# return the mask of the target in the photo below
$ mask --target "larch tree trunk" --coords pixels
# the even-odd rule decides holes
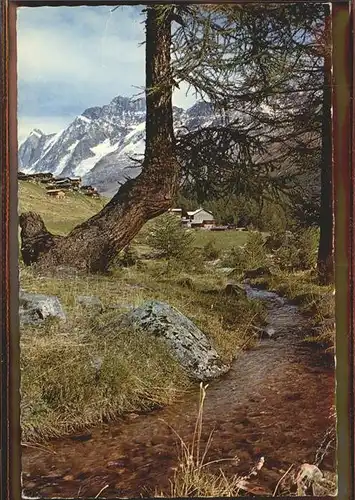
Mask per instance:
[[[172,100],[171,53],[171,19],[172,7],[163,6],[147,7],[146,32],[146,136],[145,155],[140,176],[125,183],[116,194],[100,212],[76,227],[66,236],[55,236],[48,232],[40,216],[32,212],[25,213],[20,216],[21,236],[21,250],[24,263],[29,265],[35,262],[49,268],[64,265],[92,272],[105,272],[118,252],[130,242],[148,220],[166,211],[171,205],[176,194],[180,170],[175,153],[175,140],[173,128]]]
[[[328,5],[326,7],[325,43],[324,60],[323,108],[322,119],[322,145],[321,168],[321,196],[320,219],[320,239],[318,252],[317,269],[320,283],[325,285],[333,283],[334,279],[334,198],[332,164],[332,133],[331,110],[332,85],[331,62],[331,19]]]

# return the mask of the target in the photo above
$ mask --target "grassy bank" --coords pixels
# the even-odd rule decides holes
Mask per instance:
[[[300,271],[291,273],[276,271],[272,275],[252,280],[253,284],[266,288],[283,296],[299,306],[303,312],[309,319],[309,323],[313,333],[306,338],[305,341],[317,343],[324,347],[326,350],[333,351],[335,343],[335,302],[333,294],[334,286],[325,286],[317,284],[317,277],[315,271]]]
[[[92,198],[78,192],[69,192],[64,199],[55,199],[48,196],[45,189],[42,185],[25,181],[19,181],[19,213],[27,211],[34,211],[41,215],[49,231],[55,234],[66,234],[76,225],[81,223],[94,215],[107,203],[108,199],[104,198]],[[195,236],[195,246],[200,249],[209,242],[212,241],[218,249],[229,251],[232,247],[245,244],[248,233],[247,231],[236,231],[214,232],[198,230],[194,232]],[[140,244],[144,246],[144,240],[147,233],[150,229],[152,222],[149,222],[137,237],[135,241],[136,246]]]
[[[169,274],[165,260],[140,260],[130,268],[117,267],[110,276],[39,276],[33,268],[20,267],[21,287],[26,291],[58,296],[66,312],[67,319],[65,323],[47,321],[41,327],[23,327],[21,332],[22,394],[22,419],[23,439],[28,441],[57,436],[112,418],[129,411],[143,411],[156,406],[167,404],[190,385],[186,375],[159,340],[121,329],[116,318],[128,309],[150,299],[155,299],[167,302],[189,317],[209,338],[224,362],[229,363],[241,347],[247,345],[251,335],[251,324],[260,320],[262,311],[259,305],[242,298],[220,296],[227,281],[212,267],[200,262],[195,269],[169,266]],[[41,185],[19,181],[19,212],[31,210],[40,214],[49,230],[56,234],[65,234],[78,224],[95,214],[107,200],[90,198],[78,193],[70,193],[62,200],[50,199]],[[243,244],[246,238],[244,233],[216,233],[196,231],[193,246],[200,249],[210,240],[226,252],[231,246]],[[104,307],[104,314],[90,314],[75,303],[78,295],[98,296]],[[132,242],[132,249],[139,257],[152,250],[145,242],[154,222],[149,222]]]
[[[123,331],[118,325],[117,317],[131,306],[136,306],[149,299],[162,300],[177,308],[203,330],[225,362],[230,362],[241,346],[246,346],[251,335],[251,324],[262,319],[263,311],[259,305],[242,298],[220,296],[226,280],[209,270],[195,276],[173,271],[167,276],[165,272],[166,262],[149,261],[127,269],[118,269],[110,276],[96,276],[58,277],[38,276],[31,268],[21,268],[21,287],[27,291],[55,295],[60,299],[68,318],[65,323],[47,321],[42,327],[23,327],[21,335],[22,383],[22,418],[23,440],[30,441],[56,436],[112,418],[128,411],[140,411],[169,403],[190,385],[186,375],[159,340],[130,331]],[[75,299],[79,295],[93,295],[101,299],[106,311],[102,314],[90,314],[77,305]],[[99,375],[95,366],[101,364]]]
[[[74,226],[84,221],[92,216],[96,213],[106,204],[107,200],[103,198],[93,198],[77,192],[69,192],[64,199],[55,199],[48,196],[45,189],[42,185],[26,181],[18,181],[19,191],[18,190],[19,203],[19,213],[27,211],[34,211],[41,215],[46,225],[47,229],[55,234],[65,234],[71,230]]]

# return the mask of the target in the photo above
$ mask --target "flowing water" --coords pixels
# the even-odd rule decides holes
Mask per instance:
[[[213,439],[208,455],[209,460],[238,456],[239,462],[223,462],[219,465],[227,475],[247,472],[260,456],[265,457],[265,464],[255,480],[261,491],[271,495],[282,473],[291,464],[314,463],[316,451],[331,423],[329,417],[335,398],[335,382],[333,362],[319,351],[301,342],[307,333],[307,322],[297,308],[273,293],[246,286],[249,298],[265,301],[268,309],[268,325],[274,332],[271,338],[261,340],[256,347],[240,353],[227,374],[209,385],[205,402],[202,441],[205,442],[213,429]],[[146,414],[131,414],[114,423],[93,428],[87,434],[50,441],[44,448],[23,448],[23,485],[26,496],[53,497],[95,497],[102,489],[102,496],[107,498],[153,496],[155,491],[169,491],[169,482],[177,462],[178,449],[176,432],[187,442],[191,441],[197,413],[199,395],[197,388],[169,407]],[[320,465],[323,470],[334,470],[335,464],[334,449],[330,449]]]

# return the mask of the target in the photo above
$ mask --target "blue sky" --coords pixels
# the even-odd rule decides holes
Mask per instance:
[[[18,119],[19,141],[21,142],[33,128],[39,128],[46,133],[57,132],[68,125],[74,117],[88,107],[107,104],[114,96],[121,95],[130,97],[143,91],[145,75],[145,47],[141,44],[144,40],[144,17],[139,6],[123,6],[112,12],[113,7],[55,7],[19,8],[17,26],[18,48]],[[192,93],[186,96],[187,87],[182,84],[173,99],[175,106],[188,107],[196,101]]]

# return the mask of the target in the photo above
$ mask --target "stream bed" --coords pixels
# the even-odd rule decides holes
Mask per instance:
[[[265,301],[268,311],[268,326],[273,332],[271,338],[261,339],[254,348],[239,353],[229,372],[209,385],[204,407],[202,442],[206,442],[213,429],[213,438],[207,458],[213,460],[238,457],[238,463],[231,460],[217,465],[227,474],[246,473],[262,455],[266,463],[254,481],[264,494],[272,494],[279,479],[291,464],[314,463],[316,451],[325,433],[332,423],[329,418],[331,409],[335,403],[335,384],[334,361],[301,340],[307,335],[307,322],[296,306],[289,303],[274,293],[246,286],[248,298]],[[97,426],[80,437],[76,436],[53,440],[41,446],[23,447],[22,453],[23,489],[25,496],[48,498],[96,497],[101,490],[104,498],[155,496],[154,492],[169,491],[169,479],[173,476],[179,452],[177,433],[187,442],[191,442],[198,408],[199,388],[197,387],[168,407],[145,414],[130,414],[113,423]],[[319,466],[323,470],[335,470],[335,450],[331,447]]]

